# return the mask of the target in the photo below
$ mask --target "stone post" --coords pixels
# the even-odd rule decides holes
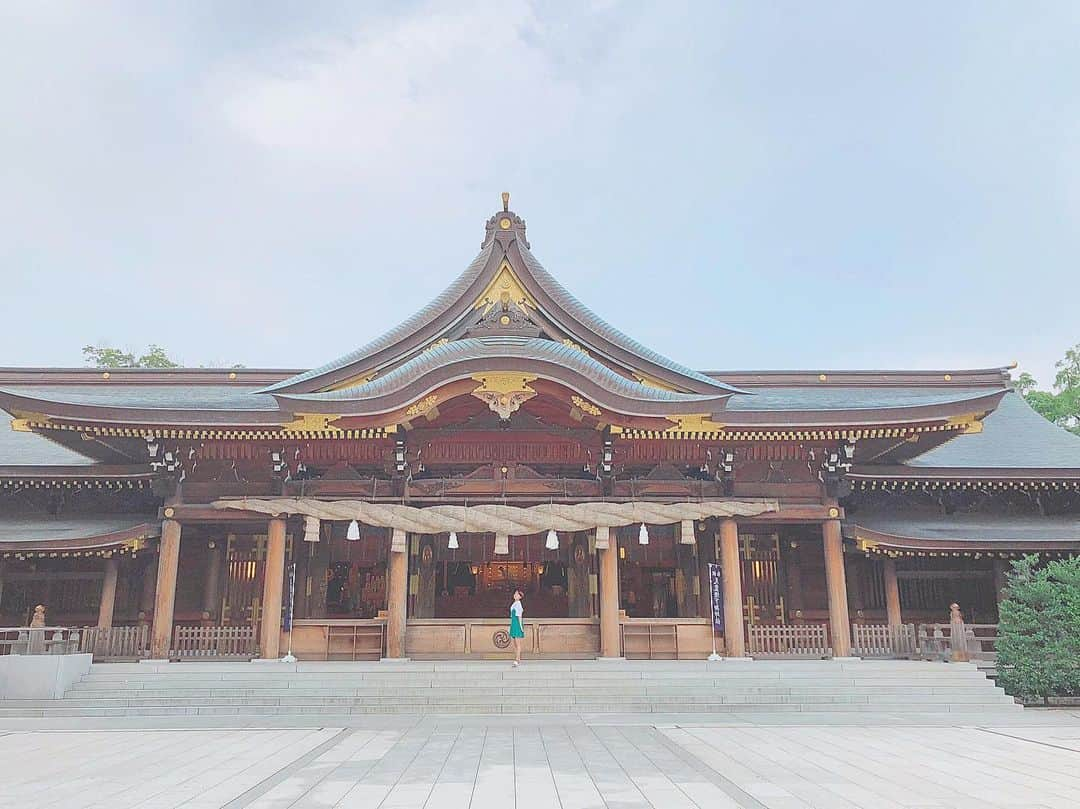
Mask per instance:
[[[720,522],[720,535],[724,614],[724,638],[727,657],[742,658],[746,657],[746,652],[741,573],[738,538],[738,523],[733,519],[725,519]]]
[[[167,517],[163,522],[159,548],[156,581],[156,589],[151,636],[151,648],[150,655],[152,659],[168,659],[172,639],[175,598],[182,524]],[[167,509],[167,513],[171,513],[171,509]]]
[[[391,659],[403,659],[405,655],[405,639],[407,615],[408,585],[408,554],[406,549],[398,550],[390,550],[388,566],[386,643],[386,658]]]
[[[115,553],[105,559],[97,627],[102,628],[110,628],[113,623],[119,564],[119,554]]]
[[[622,657],[621,648],[619,609],[618,545],[616,532],[609,530],[608,547],[599,549],[600,559],[600,626],[601,658],[618,658]]]
[[[851,631],[848,604],[840,519],[827,519],[823,525],[823,538],[832,648],[834,657],[845,658],[851,656]]]
[[[902,623],[902,616],[895,560],[887,557],[883,562],[883,572],[887,622],[889,627],[899,627]]]
[[[279,658],[282,600],[283,594],[286,527],[286,521],[280,517],[269,520],[267,539],[262,602],[262,609],[259,644],[260,658],[273,660]]]

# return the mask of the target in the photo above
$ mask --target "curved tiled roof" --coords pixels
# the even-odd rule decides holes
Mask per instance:
[[[992,468],[1071,469],[1080,468],[1080,438],[1046,420],[1032,409],[1018,393],[1010,392],[1003,397],[996,410],[983,420],[983,430],[980,434],[960,436],[907,462],[908,466],[924,468]]]
[[[687,394],[658,389],[621,376],[580,350],[545,339],[501,336],[461,339],[432,348],[390,371],[384,376],[360,386],[319,393],[301,394],[278,393],[274,396],[284,402],[373,402],[392,395],[432,374],[437,374],[427,389],[475,374],[485,361],[512,359],[520,364],[519,370],[562,382],[566,370],[608,393],[629,401],[645,404],[692,404],[707,410],[710,405],[716,406],[730,394]]]
[[[179,409],[217,411],[276,410],[272,397],[260,394],[261,388],[231,385],[158,385],[120,384],[112,386],[92,385],[44,385],[3,387],[0,392],[58,403],[157,410],[175,410]]]
[[[866,410],[946,404],[984,396],[994,389],[986,387],[941,387],[844,387],[825,386],[817,388],[801,387],[755,388],[753,397],[732,397],[727,407],[729,411],[790,411]]]
[[[1027,544],[1064,543],[1080,547],[1080,515],[1063,515],[960,513],[945,515],[938,513],[915,512],[879,513],[861,512],[849,515],[844,528],[845,534],[852,537],[863,537],[897,547],[916,547],[921,543],[929,543],[999,545],[1005,547],[1023,546]]]
[[[94,459],[87,457],[33,432],[19,432],[10,428],[11,415],[0,409],[0,466],[91,466],[97,463]]]
[[[321,386],[340,382],[352,366],[371,365],[353,370],[366,372],[405,358],[419,348],[418,337],[424,331],[424,340],[433,340],[440,336],[457,336],[450,333],[472,310],[479,287],[496,276],[504,260],[509,262],[523,285],[558,311],[549,311],[541,301],[538,308],[560,329],[592,351],[594,340],[614,350],[595,349],[601,355],[623,354],[614,358],[621,364],[638,365],[635,360],[648,367],[633,369],[664,377],[676,387],[685,387],[700,393],[719,391],[742,393],[738,388],[676,363],[632,339],[600,318],[579,301],[548,273],[530,251],[524,237],[523,224],[514,214],[507,212],[518,224],[513,231],[488,238],[479,254],[460,276],[428,305],[396,327],[360,348],[322,366],[269,385],[264,391],[273,393],[290,391],[309,392]],[[398,356],[376,356],[400,345]]]
[[[58,516],[36,514],[0,516],[0,551],[35,550],[87,550],[114,547],[136,539],[159,537],[161,524],[156,515],[116,514],[99,514]]]
[[[677,363],[636,341],[602,319],[576,298],[549,273],[524,244],[518,244],[519,249],[530,273],[560,307],[573,319],[589,329],[592,333],[661,368],[702,383],[712,388],[720,387],[730,392],[744,393],[735,387]],[[579,334],[578,339],[587,340],[589,335]]]

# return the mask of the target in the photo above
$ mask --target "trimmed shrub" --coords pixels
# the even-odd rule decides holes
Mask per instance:
[[[1000,603],[999,638],[997,643],[999,682],[1009,694],[1025,700],[1045,699],[1050,696],[1080,696],[1080,556],[1040,563],[1038,555],[1028,555],[1014,562],[1007,581],[1005,599]]]

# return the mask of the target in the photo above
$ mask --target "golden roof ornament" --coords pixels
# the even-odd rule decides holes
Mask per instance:
[[[510,192],[504,191],[501,195],[503,206],[503,211],[508,213],[509,209]]]

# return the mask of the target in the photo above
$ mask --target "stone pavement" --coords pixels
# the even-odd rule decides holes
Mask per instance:
[[[607,718],[601,725],[581,717],[374,717],[363,724],[337,727],[164,727],[149,720],[114,722],[111,728],[91,728],[75,719],[63,730],[45,720],[0,724],[0,759],[4,772],[0,806],[42,809],[160,809],[366,807],[489,807],[583,809],[587,807],[680,807],[800,809],[1021,807],[1025,809],[1080,806],[1080,714],[1025,710],[1023,718],[1003,726],[898,723],[881,716],[848,717],[739,719],[681,715],[669,724],[655,724],[657,717]]]

